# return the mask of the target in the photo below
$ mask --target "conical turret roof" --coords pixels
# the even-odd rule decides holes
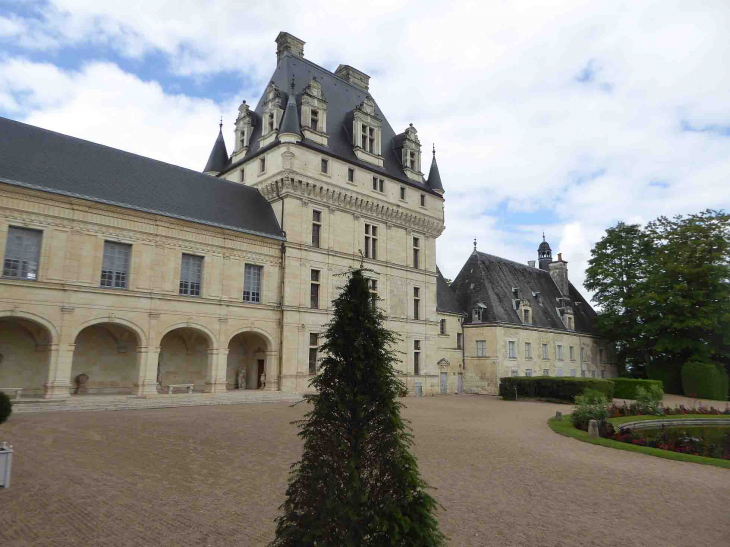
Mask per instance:
[[[203,171],[204,173],[215,172],[216,174],[222,172],[226,167],[229,159],[224,139],[222,133],[222,124],[221,122],[219,133],[205,167]]]
[[[427,181],[428,186],[433,190],[439,192],[443,193],[444,191],[441,180],[435,155],[435,146],[434,144],[433,153],[433,157],[432,162]]]
[[[299,117],[295,100],[294,87],[294,81],[292,78],[291,90],[289,94],[285,112],[282,121],[279,133],[280,135],[286,133],[293,134],[301,136]]]

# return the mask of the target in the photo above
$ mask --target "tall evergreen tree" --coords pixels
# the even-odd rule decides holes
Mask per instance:
[[[352,272],[343,291],[334,303],[334,316],[327,329],[321,350],[326,357],[322,360],[319,374],[310,383],[318,392],[305,398],[313,407],[298,424],[304,447],[302,459],[293,466],[282,515],[277,520],[276,539],[271,543],[272,547],[311,546],[440,546],[446,543],[434,515],[438,504],[427,492],[428,485],[420,478],[416,460],[410,451],[413,440],[400,413],[403,404],[397,399],[406,392],[394,366],[397,361],[396,353],[392,348],[398,337],[384,326],[384,314],[374,304],[363,269]]]

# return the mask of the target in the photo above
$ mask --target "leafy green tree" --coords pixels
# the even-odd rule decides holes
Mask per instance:
[[[446,543],[434,515],[439,504],[427,493],[427,484],[420,478],[415,457],[410,452],[412,437],[400,413],[403,406],[397,399],[406,392],[394,366],[398,359],[392,347],[398,337],[383,325],[384,315],[372,302],[367,280],[361,268],[352,272],[344,289],[334,304],[334,316],[326,331],[320,372],[310,383],[318,392],[305,398],[313,407],[298,424],[304,445],[302,458],[292,468],[282,515],[277,520],[276,538],[271,546],[440,546]]]
[[[647,359],[645,346],[647,342],[642,331],[640,319],[636,309],[635,299],[640,290],[639,286],[644,280],[647,261],[650,254],[649,240],[639,225],[619,222],[615,227],[608,228],[604,237],[594,246],[586,275],[585,287],[594,293],[593,300],[602,308],[597,320],[597,328],[602,335],[615,343],[617,364],[620,370],[625,370],[628,364],[633,375],[641,377],[645,376],[644,365]]]

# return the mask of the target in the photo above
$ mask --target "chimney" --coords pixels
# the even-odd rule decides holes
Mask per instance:
[[[369,92],[369,84],[370,76],[348,65],[344,65],[340,64],[336,70],[335,75],[345,80],[356,87],[366,92]]]
[[[277,45],[277,62],[279,62],[286,53],[290,53],[297,57],[304,58],[304,54],[303,49],[305,42],[284,31],[280,32],[275,41]]]
[[[550,263],[549,266],[549,272],[556,285],[564,297],[569,297],[569,287],[567,261],[562,260],[562,253],[558,253],[558,260]]]
[[[534,260],[530,260],[527,262],[529,267],[534,268],[536,263],[536,261]]]

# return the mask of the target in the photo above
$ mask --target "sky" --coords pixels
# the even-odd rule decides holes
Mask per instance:
[[[574,284],[581,288],[593,244],[616,222],[645,223],[661,215],[690,214],[707,208],[730,209],[730,3],[726,0],[652,1],[586,0],[442,2],[302,2],[196,1],[0,0],[0,115],[199,171],[208,159],[222,115],[228,150],[232,149],[233,123],[241,100],[256,105],[277,63],[274,39],[282,29],[305,41],[305,57],[330,70],[346,63],[370,75],[370,92],[397,133],[414,123],[426,155],[434,142],[446,200],[446,229],[437,242],[437,261],[445,276],[454,279],[472,250],[475,237],[479,250],[521,262],[535,259],[543,231],[555,254],[562,252]]]

